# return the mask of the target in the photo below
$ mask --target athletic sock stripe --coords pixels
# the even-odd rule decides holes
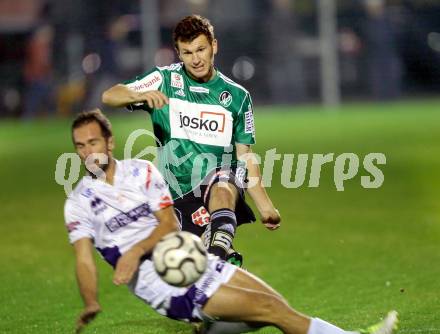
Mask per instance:
[[[228,218],[234,220],[236,220],[236,216],[234,215],[214,215],[216,216],[211,216],[211,221],[214,220],[222,218]]]
[[[230,219],[234,221],[236,221],[236,216],[234,215],[235,216],[225,215],[217,215],[213,217],[211,215],[211,221],[224,218]]]
[[[211,214],[211,218],[212,216],[221,215],[230,215],[235,216],[235,213],[233,211],[227,210],[219,210],[214,212]]]
[[[219,209],[212,212],[211,215],[214,215],[218,213],[233,213],[234,215],[234,211],[226,208],[222,208],[224,209]]]
[[[211,222],[213,219],[217,219],[222,217],[226,217],[234,220],[235,221],[236,221],[236,217],[235,213],[229,210],[222,210],[220,211],[215,211],[215,212],[211,214]]]
[[[215,213],[211,214],[211,217],[220,215],[227,216],[235,216],[235,213],[231,212],[224,211],[226,212],[213,212]]]

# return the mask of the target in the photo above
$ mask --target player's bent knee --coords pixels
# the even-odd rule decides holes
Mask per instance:
[[[235,208],[235,204],[237,200],[237,190],[231,184],[227,183],[223,186],[220,186],[218,182],[213,187],[211,191],[210,198],[209,202],[211,210],[221,208],[226,208],[233,209]]]

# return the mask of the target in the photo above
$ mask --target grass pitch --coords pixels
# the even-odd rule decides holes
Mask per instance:
[[[245,266],[280,291],[297,310],[328,320],[349,330],[376,322],[390,309],[397,309],[401,315],[400,333],[440,333],[440,176],[440,102],[435,100],[379,104],[356,104],[344,106],[336,113],[323,111],[316,107],[261,107],[256,110],[257,144],[253,149],[264,157],[265,151],[275,148],[279,154],[310,154],[304,186],[288,189],[281,185],[281,161],[276,161],[269,193],[282,214],[283,224],[279,231],[267,232],[259,223],[240,227],[235,246],[245,255]],[[2,178],[0,196],[1,233],[0,238],[1,263],[0,268],[0,333],[40,334],[73,333],[75,319],[82,306],[75,282],[73,254],[63,223],[64,189],[54,181],[57,157],[64,152],[73,152],[67,119],[23,124],[15,121],[3,121],[0,125],[0,174]],[[148,334],[191,333],[189,326],[157,315],[128,292],[125,287],[114,287],[111,282],[112,271],[102,260],[97,259],[100,275],[100,300],[103,311],[84,333]],[[344,183],[345,191],[338,192],[334,184],[334,162],[323,165],[319,188],[308,188],[311,154],[335,153],[335,157],[345,152],[356,153],[360,159],[359,171],[356,177]],[[139,128],[151,129],[148,118],[144,113],[128,114],[118,113],[111,114],[118,147],[115,156],[121,159],[124,144],[130,132]],[[385,153],[387,164],[380,166],[385,178],[382,187],[375,189],[363,189],[360,176],[368,175],[362,165],[363,156],[372,152]],[[136,145],[136,151],[153,142],[142,138]],[[278,333],[274,328],[268,328],[259,333]]]

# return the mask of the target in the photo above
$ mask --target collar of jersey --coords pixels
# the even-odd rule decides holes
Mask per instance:
[[[220,79],[219,75],[218,74],[219,72],[217,68],[214,68],[216,73],[215,72],[215,76],[212,79],[207,82],[199,82],[194,80],[187,72],[184,66],[183,67],[183,72],[185,76],[190,82],[192,84],[202,86],[212,86],[216,84]]]

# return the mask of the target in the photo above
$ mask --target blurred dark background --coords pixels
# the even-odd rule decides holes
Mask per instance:
[[[172,42],[171,33],[176,22],[185,15],[196,13],[209,17],[214,26],[220,49],[215,63],[222,72],[250,90],[256,104],[282,104],[315,103],[322,101],[323,80],[333,80],[331,76],[323,79],[321,66],[325,56],[322,46],[323,39],[320,12],[323,1],[297,0],[141,0],[137,1],[115,0],[0,0],[0,117],[19,117],[23,119],[55,115],[65,116],[87,108],[100,106],[100,93],[115,83],[141,73],[153,65],[165,65],[177,61]],[[335,38],[330,45],[336,53],[334,80],[339,100],[375,100],[386,101],[405,98],[438,96],[440,91],[440,1],[432,0],[336,0],[332,22],[335,26]]]

